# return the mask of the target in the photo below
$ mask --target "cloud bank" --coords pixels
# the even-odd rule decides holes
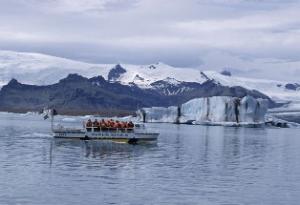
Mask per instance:
[[[201,69],[211,69],[220,70],[224,68],[230,68],[238,74],[245,74],[257,77],[266,77],[271,73],[275,79],[299,80],[294,76],[300,72],[300,2],[296,0],[185,0],[48,0],[41,1],[36,0],[0,0],[0,49],[23,51],[38,52],[90,62],[105,63],[115,63],[120,62],[136,64],[145,64],[161,61],[176,66],[197,67]],[[291,75],[282,75],[288,73]]]

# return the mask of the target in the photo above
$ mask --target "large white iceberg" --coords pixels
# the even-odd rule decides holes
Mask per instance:
[[[174,106],[166,108],[161,107],[145,108],[138,110],[137,115],[139,120],[145,122],[158,122],[181,123],[185,123],[192,122],[200,124],[205,123],[217,124],[222,123],[229,123],[242,124],[249,123],[253,124],[258,123],[263,123],[265,118],[266,113],[268,108],[268,101],[264,99],[256,99],[250,96],[246,96],[242,98],[231,97],[225,96],[215,96],[213,97],[201,98],[197,98],[189,101],[185,103],[178,107]]]

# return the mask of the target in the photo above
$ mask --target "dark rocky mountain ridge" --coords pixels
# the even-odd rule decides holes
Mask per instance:
[[[93,113],[110,114],[130,113],[141,107],[162,106],[179,105],[191,99],[198,97],[223,96],[231,96],[242,97],[246,95],[251,95],[257,98],[264,98],[269,100],[271,107],[274,103],[266,95],[254,90],[250,90],[240,87],[227,87],[219,84],[212,80],[209,80],[203,83],[183,82],[178,81],[174,83],[167,80],[158,81],[151,84],[152,88],[142,89],[133,83],[129,85],[124,85],[118,82],[111,82],[105,79],[101,76],[90,78],[86,78],[76,74],[69,74],[66,78],[62,79],[57,83],[50,85],[42,86],[22,84],[13,78],[6,86],[3,86],[0,92],[0,111],[7,111],[21,112],[26,111],[38,111],[46,107],[56,108],[60,113],[75,114]],[[116,67],[116,72],[112,74],[112,79],[123,72],[122,68]]]

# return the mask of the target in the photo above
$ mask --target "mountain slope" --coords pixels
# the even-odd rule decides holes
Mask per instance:
[[[173,96],[180,96],[180,94],[186,92],[190,93],[198,87],[193,87],[192,83],[201,84],[211,81],[224,87],[241,87],[254,92],[256,90],[270,97],[277,102],[287,102],[300,103],[300,83],[275,81],[271,80],[255,79],[239,77],[221,74],[215,71],[202,71],[190,68],[177,68],[161,63],[148,65],[112,64],[93,64],[76,61],[45,55],[33,53],[23,53],[8,51],[0,51],[0,87],[4,85],[14,78],[25,84],[40,85],[48,85],[56,83],[61,79],[66,77],[69,73],[76,73],[85,77],[90,78],[101,75],[105,80],[109,80],[111,83],[118,82],[123,85],[136,86],[142,89],[151,89],[162,95]],[[214,93],[210,91],[208,94]]]
[[[42,54],[34,53],[25,53],[9,51],[0,51],[0,86],[6,84],[13,78],[14,78],[28,84],[39,85],[47,85],[57,83],[59,79],[65,78],[68,74],[73,73],[77,73],[87,77],[91,77],[99,75],[106,76],[108,75],[109,71],[114,65],[100,65],[92,64],[76,61],[66,59]]]
[[[268,95],[271,98],[276,101],[296,101],[300,100],[300,86],[298,87],[297,88],[298,83],[293,83],[293,84],[285,82],[270,80],[245,78],[241,77],[229,76],[223,75],[217,72],[211,71],[206,71],[205,73],[208,78],[212,79],[221,84],[227,86],[239,86],[252,90],[257,90]]]
[[[159,102],[168,103],[155,93],[142,90],[137,87],[128,86],[115,83],[110,83],[101,77],[96,77],[88,79],[76,74],[72,74],[56,83],[56,84],[44,86],[28,85],[19,83],[17,80],[13,79],[0,91],[0,110],[7,111],[29,111],[27,110],[37,111],[47,107],[56,107],[59,111],[75,113],[78,111],[86,113],[95,113],[98,111],[113,109],[122,110],[134,110],[140,106],[149,106]],[[147,101],[142,99],[149,98]]]
[[[28,84],[41,85],[47,85],[57,83],[59,79],[66,77],[69,73],[77,73],[82,76],[90,78],[99,75],[103,76],[106,80],[110,77],[110,80],[120,81],[124,84],[135,83],[141,87],[146,86],[156,81],[170,77],[179,80],[189,82],[203,82],[202,76],[200,75],[200,71],[193,69],[188,69],[176,68],[160,63],[148,65],[136,65],[124,64],[120,65],[106,64],[93,64],[70,60],[62,58],[40,54],[34,53],[25,53],[9,51],[0,51],[0,85],[4,85],[14,78]],[[111,70],[117,67],[124,69],[117,77],[115,76],[109,76]],[[145,79],[144,81],[137,77],[140,76]]]
[[[0,111],[37,111],[47,107],[54,107],[61,113],[71,113],[75,114],[92,113],[102,113],[106,114],[110,110],[115,110],[117,113],[134,111],[140,107],[180,105],[191,99],[199,97],[222,96],[235,96],[242,97],[247,95],[251,95],[255,97],[268,99],[271,105],[273,102],[266,96],[256,91],[252,91],[239,87],[228,87],[217,84],[213,81],[207,81],[202,84],[185,82],[179,83],[173,87],[174,90],[179,89],[183,86],[189,89],[175,95],[166,95],[163,89],[143,89],[135,85],[124,85],[117,82],[111,82],[106,80],[102,77],[85,78],[77,74],[70,74],[68,77],[61,80],[57,84],[39,86],[22,84],[14,79],[2,88],[0,92]]]

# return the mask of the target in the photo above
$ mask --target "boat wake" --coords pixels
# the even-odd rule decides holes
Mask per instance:
[[[21,137],[28,138],[52,138],[52,135],[48,133],[43,133],[35,132],[33,133],[28,133],[21,135]]]

